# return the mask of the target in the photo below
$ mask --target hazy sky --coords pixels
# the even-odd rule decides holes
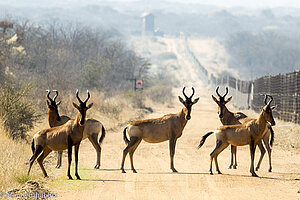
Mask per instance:
[[[296,7],[300,8],[300,0],[261,0],[257,1],[253,0],[164,0],[172,2],[191,3],[211,5],[214,5],[224,7],[228,7],[239,6],[251,8],[263,8],[286,7]],[[52,5],[54,4],[59,5],[73,4],[71,5],[80,4],[95,4],[103,2],[111,2],[115,1],[120,2],[137,1],[135,0],[62,0],[9,0],[11,1],[5,0],[0,0],[0,3],[8,5],[8,4],[17,6],[19,4],[23,4],[30,6],[34,5],[35,6],[39,5],[46,6],[47,4]],[[140,0],[145,2],[145,4],[150,4],[154,1],[148,0]],[[159,0],[154,0],[157,1]]]
[[[284,7],[299,7],[300,9],[300,1],[298,0],[261,0],[257,1],[251,0],[172,0],[178,2],[193,3],[206,4],[211,5],[215,5],[225,7],[240,6],[244,7],[259,8],[265,8]],[[169,0],[169,1],[173,2],[170,0]]]

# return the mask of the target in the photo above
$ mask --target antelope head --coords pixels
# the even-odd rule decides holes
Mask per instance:
[[[265,105],[262,110],[262,114],[266,121],[270,123],[273,127],[276,124],[272,114],[272,110],[276,108],[275,106],[270,106],[271,102],[273,101],[273,97],[269,95],[265,95],[265,97],[264,101]],[[269,102],[267,102],[267,98],[269,97],[270,98]]]
[[[77,105],[77,104],[73,102],[73,106],[78,110],[81,116],[80,123],[79,121],[80,125],[84,125],[85,124],[86,112],[86,111],[92,107],[93,103],[92,103],[87,106],[86,105],[86,104],[90,97],[90,94],[88,90],[87,91],[87,96],[88,94],[87,98],[83,101],[79,98],[79,91],[77,88],[76,95],[76,96],[79,102],[79,105]]]
[[[215,97],[212,95],[213,100],[218,104],[218,110],[219,118],[223,118],[224,114],[225,106],[232,98],[232,96],[231,96],[225,100],[225,98],[228,93],[228,87],[226,87],[226,92],[222,97],[219,93],[218,91],[219,89],[219,85],[216,90],[216,92],[219,98],[219,100]]]
[[[56,117],[57,122],[58,121],[61,121],[60,114],[59,116],[58,109],[58,105],[60,105],[61,101],[60,101],[56,103],[56,99],[58,95],[58,91],[57,90],[53,90],[53,92],[57,92],[56,93],[52,100],[50,97],[50,95],[51,91],[49,90],[45,90],[47,91],[47,95],[48,101],[47,99],[48,108],[55,113]]]
[[[186,120],[190,120],[191,118],[191,110],[193,105],[198,102],[199,98],[197,98],[193,101],[192,102],[192,98],[195,92],[194,88],[192,87],[193,94],[192,92],[192,94],[189,98],[185,93],[185,88],[184,86],[182,93],[183,91],[183,94],[185,98],[185,100],[183,100],[179,95],[178,97],[180,102],[186,107],[187,111],[186,117],[185,115]]]

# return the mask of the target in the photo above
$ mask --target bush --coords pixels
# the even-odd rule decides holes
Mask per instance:
[[[136,91],[138,92],[131,90],[128,91],[124,94],[125,98],[129,100],[134,108],[145,108],[145,95],[143,91]]]
[[[148,89],[147,88],[146,94],[151,100],[155,102],[160,103],[172,102],[173,97],[172,92],[172,88],[171,86],[161,85],[156,85],[158,86],[154,86]]]
[[[118,104],[117,102],[104,102],[106,103],[101,103],[101,105],[100,105],[98,110],[106,116],[110,117],[114,119],[119,119],[120,115],[121,111],[122,112],[124,105],[120,104],[122,103]]]
[[[34,127],[35,122],[36,122],[40,119],[40,115],[37,115],[35,110],[34,105],[27,97],[31,89],[31,87],[29,84],[24,87],[9,83],[5,83],[3,87],[0,90],[0,118],[2,118],[3,123],[4,127],[11,138],[15,139],[19,138],[26,139],[26,132],[30,130]]]

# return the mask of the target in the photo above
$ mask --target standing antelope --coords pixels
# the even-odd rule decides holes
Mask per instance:
[[[218,101],[217,98],[212,95],[213,100],[217,103],[218,107],[218,111],[219,117],[220,120],[223,125],[230,125],[241,124],[246,122],[252,119],[243,113],[239,112],[237,113],[233,113],[228,110],[226,106],[226,105],[232,98],[232,96],[225,100],[225,98],[228,93],[228,89],[226,86],[226,91],[225,95],[221,96],[218,91],[219,89],[219,85],[216,90],[216,94],[218,95],[219,99]],[[263,146],[262,141],[263,141],[267,149],[269,157],[269,172],[273,171],[272,170],[271,159],[271,153],[272,149],[271,148],[273,144],[274,138],[274,132],[272,128],[268,123],[267,125],[268,129],[262,139],[258,142],[258,146],[260,150],[261,154],[259,161],[256,168],[256,172],[259,168],[263,158],[266,151],[264,147]],[[236,146],[231,145],[231,162],[228,168],[231,169],[231,168],[236,169],[237,163],[236,154],[237,150]],[[270,136],[271,134],[271,138],[270,140]]]
[[[243,124],[231,125],[227,125],[223,126],[212,132],[205,134],[202,138],[198,147],[199,149],[203,145],[207,137],[215,132],[216,138],[216,146],[210,155],[210,172],[212,175],[212,166],[213,158],[215,161],[216,169],[219,174],[221,174],[218,166],[217,157],[223,150],[229,146],[229,144],[236,146],[241,146],[249,144],[250,148],[251,162],[250,171],[253,177],[258,177],[254,170],[254,162],[255,150],[256,146],[261,139],[264,135],[266,131],[266,125],[269,121],[273,127],[275,123],[272,113],[272,111],[275,107],[271,107],[270,105],[273,100],[272,96],[267,95],[266,96],[264,101],[265,105],[260,113],[258,118],[249,121]],[[267,104],[267,97],[270,96],[270,100]]]
[[[123,134],[123,138],[127,146],[123,152],[123,156],[121,166],[122,173],[126,173],[124,169],[124,164],[127,153],[129,152],[131,164],[131,168],[135,174],[137,172],[133,165],[133,155],[136,149],[142,140],[151,143],[158,143],[163,142],[169,140],[170,162],[170,167],[173,172],[177,172],[174,166],[175,145],[178,138],[182,136],[182,132],[187,122],[187,121],[191,119],[191,110],[193,105],[198,102],[199,98],[197,98],[192,102],[192,98],[195,92],[194,88],[192,87],[193,94],[189,97],[185,94],[185,86],[183,89],[183,93],[185,100],[178,96],[179,100],[184,106],[180,112],[176,114],[169,114],[165,115],[160,118],[142,120],[133,122],[124,129]],[[126,135],[127,130],[130,140],[129,140]]]
[[[87,118],[82,140],[88,138],[90,142],[91,142],[97,153],[97,159],[96,164],[94,168],[98,170],[100,166],[101,152],[101,145],[105,136],[105,129],[101,122],[97,120],[93,119],[88,119]],[[52,90],[57,93],[56,94],[51,100],[50,96],[50,92],[51,91],[47,90],[47,94],[48,100],[47,99],[48,109],[48,119],[50,127],[55,127],[63,124],[70,119],[68,116],[60,116],[58,112],[58,106],[61,102],[56,103],[56,99],[58,95],[58,91],[56,90]],[[58,157],[57,164],[56,168],[60,168],[62,159],[62,151],[58,151]],[[98,143],[98,136],[101,129],[102,133],[100,137]]]
[[[51,90],[47,90],[47,95],[48,101],[47,99],[48,111],[48,122],[50,127],[54,127],[59,126],[64,124],[71,119],[70,118],[70,117],[63,115],[64,116],[60,116],[58,110],[58,106],[60,105],[61,101],[60,101],[56,103],[56,99],[58,95],[58,91],[56,90],[52,90],[57,93],[56,94],[53,98],[52,100],[50,97]],[[56,168],[60,168],[61,167],[62,155],[62,151],[59,151],[58,154],[58,158]]]
[[[33,138],[32,145],[33,156],[30,159],[30,164],[28,174],[29,175],[32,165],[36,158],[38,157],[37,160],[45,177],[48,176],[42,162],[48,155],[52,151],[60,151],[68,149],[68,169],[67,176],[71,179],[73,178],[70,174],[70,167],[72,159],[72,147],[75,146],[75,175],[77,179],[81,179],[78,173],[78,154],[80,143],[83,137],[83,133],[85,126],[86,111],[92,107],[93,103],[92,103],[87,106],[85,105],[90,97],[90,94],[87,90],[88,97],[83,101],[79,98],[77,89],[76,96],[80,104],[78,105],[73,102],[73,106],[79,111],[75,120],[70,120],[66,123],[60,126],[50,128],[42,130],[35,134]]]

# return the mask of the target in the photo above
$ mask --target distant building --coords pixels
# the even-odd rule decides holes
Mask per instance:
[[[154,15],[151,13],[145,13],[142,15],[143,19],[143,24],[142,31],[143,35],[153,36],[154,32]]]

